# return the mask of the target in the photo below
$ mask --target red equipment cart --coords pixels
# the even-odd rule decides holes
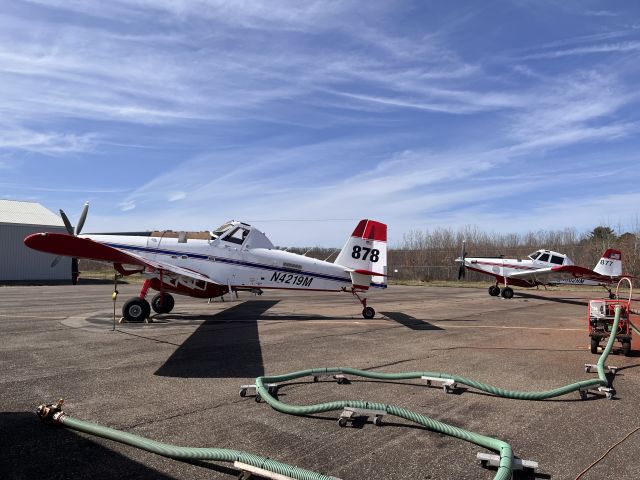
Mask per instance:
[[[591,338],[591,353],[596,354],[601,341],[606,342],[611,335],[615,335],[616,341],[620,342],[622,346],[622,352],[625,356],[629,356],[631,352],[632,331],[630,325],[630,301],[624,300],[617,300],[600,299],[589,301],[588,326],[589,335]],[[621,312],[618,327],[616,332],[611,331],[613,324],[616,305],[621,305]]]

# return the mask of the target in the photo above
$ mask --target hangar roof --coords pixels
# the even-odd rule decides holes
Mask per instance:
[[[34,202],[19,201],[3,199],[0,199],[0,223],[4,223],[26,225],[37,225],[63,227],[64,225],[62,219],[55,214],[38,203]]]

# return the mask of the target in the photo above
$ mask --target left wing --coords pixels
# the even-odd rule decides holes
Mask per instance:
[[[155,260],[150,260],[133,253],[103,244],[87,238],[76,237],[72,235],[56,233],[36,233],[25,238],[24,243],[30,248],[52,254],[79,258],[83,258],[121,264],[140,266],[146,269],[159,270],[215,284],[217,283],[204,274],[182,267]]]
[[[560,281],[564,281],[572,279],[584,279],[606,284],[612,283],[616,278],[599,274],[594,271],[583,267],[572,265],[557,266],[530,271],[525,271],[513,273],[509,277],[533,282],[544,283],[554,283]]]

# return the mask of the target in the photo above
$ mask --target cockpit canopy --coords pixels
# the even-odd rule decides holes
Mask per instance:
[[[221,226],[210,232],[210,243],[219,242],[223,244],[232,244],[246,248],[265,248],[270,249],[275,248],[264,233],[249,225],[238,221],[231,220]]]
[[[573,265],[573,263],[567,255],[560,253],[548,250],[541,249],[529,255],[529,259],[539,262],[547,263],[553,266],[558,265]]]

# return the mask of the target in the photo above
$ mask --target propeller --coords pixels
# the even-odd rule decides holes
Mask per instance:
[[[89,202],[87,201],[84,205],[75,227],[73,227],[68,217],[62,209],[59,210],[62,220],[69,235],[76,236],[80,234],[85,223],[89,207]],[[72,268],[74,279],[74,284],[77,279],[78,267],[78,258],[72,258]],[[51,263],[51,268],[54,268],[60,261],[62,257],[60,256],[56,256]]]
[[[461,262],[458,273],[458,280],[465,278],[466,274],[466,254],[465,247],[466,241],[463,240],[462,244],[461,257],[460,255]]]

